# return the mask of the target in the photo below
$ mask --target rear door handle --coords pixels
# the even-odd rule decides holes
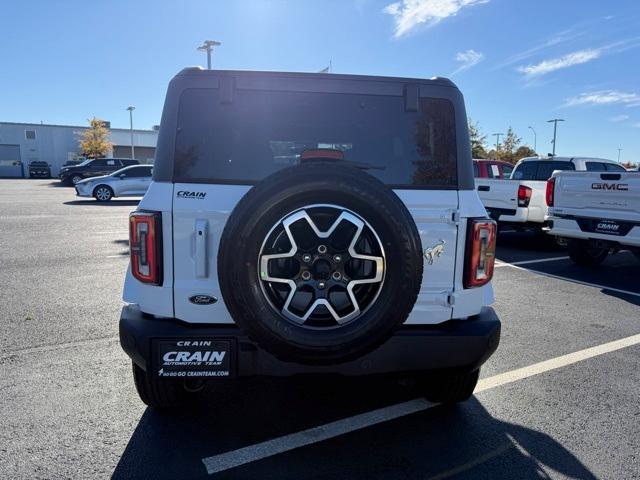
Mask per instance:
[[[490,191],[490,186],[486,185],[481,185],[476,189],[479,191]]]
[[[208,225],[208,221],[203,219],[197,219],[195,223],[195,274],[196,278],[205,278],[208,276],[207,261],[207,247]]]

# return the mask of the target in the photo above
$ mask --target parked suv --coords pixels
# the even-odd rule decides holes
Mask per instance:
[[[88,159],[79,164],[74,166],[64,167],[60,170],[59,175],[61,182],[68,185],[74,185],[81,180],[85,178],[100,176],[109,174],[127,166],[140,164],[138,160],[113,158],[103,158],[99,159]]]
[[[322,74],[215,71],[190,68],[179,73],[169,85],[160,128],[152,182],[138,209],[130,215],[130,266],[126,276],[120,322],[120,343],[133,362],[133,378],[142,401],[157,408],[179,405],[207,384],[231,386],[242,377],[325,373],[345,375],[399,374],[415,377],[428,400],[451,403],[467,399],[475,388],[481,366],[498,347],[501,323],[491,306],[496,226],[487,216],[474,189],[472,162],[463,97],[452,82],[439,78],[429,80]]]
[[[29,178],[51,178],[51,166],[45,161],[33,161],[28,164]]]

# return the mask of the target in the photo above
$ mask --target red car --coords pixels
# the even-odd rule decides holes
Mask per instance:
[[[509,179],[514,168],[514,165],[504,161],[485,159],[473,159],[474,178],[490,178]]]

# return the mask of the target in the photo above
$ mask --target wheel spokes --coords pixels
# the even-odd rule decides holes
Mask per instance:
[[[282,315],[298,324],[305,324],[319,307],[324,307],[338,325],[345,324],[361,314],[362,310],[353,290],[360,285],[382,283],[384,276],[384,256],[361,254],[356,251],[356,246],[367,225],[362,219],[350,212],[338,207],[331,207],[340,210],[340,213],[326,230],[320,229],[306,208],[287,216],[272,229],[268,236],[281,224],[291,246],[288,252],[271,254],[261,254],[259,259],[260,271],[260,279],[264,282],[278,283],[287,285],[289,290],[282,306],[279,310]],[[299,248],[300,242],[296,241],[292,226],[298,221],[304,221],[310,228],[318,243],[317,251],[321,253],[312,258],[307,252],[303,255]],[[352,235],[345,252],[327,252],[327,243],[331,245],[331,238],[343,222],[351,224],[355,231]],[[347,278],[344,271],[345,264],[352,259],[373,263],[374,274],[371,278]],[[303,266],[300,270],[303,274],[287,275],[279,274],[270,269],[270,262],[284,259],[299,260]],[[291,305],[296,293],[301,292],[301,288],[313,288],[314,294],[313,301],[302,311],[293,311]],[[347,314],[331,303],[331,288],[338,288],[346,292],[346,296],[351,304],[351,309]],[[378,248],[383,255],[382,246],[375,232],[369,227],[378,244]],[[320,274],[325,275],[328,267],[330,277],[320,277]]]

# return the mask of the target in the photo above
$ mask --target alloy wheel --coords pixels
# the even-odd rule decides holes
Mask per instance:
[[[260,251],[258,260],[260,285],[271,306],[290,322],[308,328],[332,328],[352,322],[362,315],[375,303],[384,282],[385,266],[385,252],[377,233],[363,218],[346,208],[334,205],[310,205],[289,213],[275,224],[266,236]]]
[[[96,198],[101,201],[108,201],[111,197],[112,196],[110,190],[106,187],[98,187],[100,188],[96,189],[95,194]]]

